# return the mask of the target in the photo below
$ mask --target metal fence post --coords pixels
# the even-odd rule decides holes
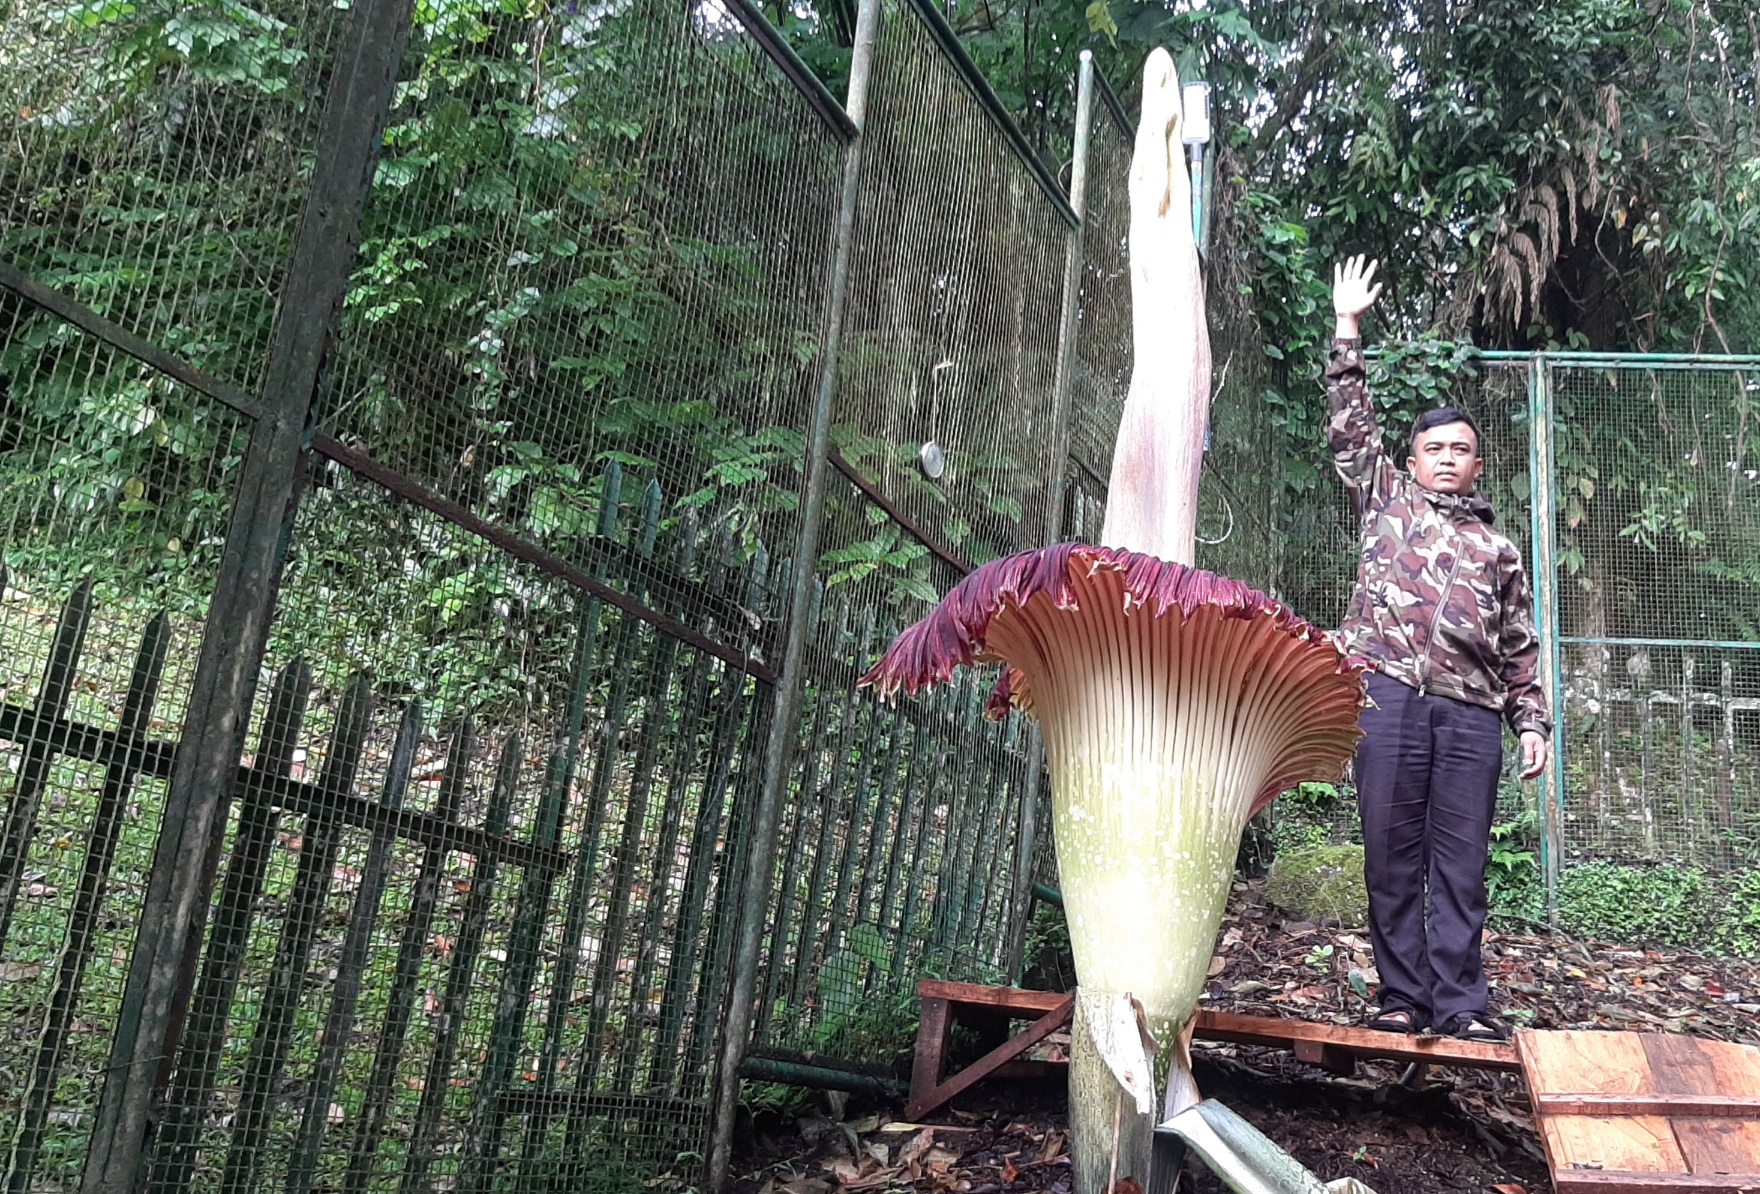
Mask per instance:
[[[1070,436],[1071,376],[1075,367],[1080,299],[1085,261],[1083,230],[1085,218],[1086,177],[1093,103],[1094,71],[1091,51],[1083,50],[1079,56],[1077,100],[1068,201],[1078,220],[1067,231],[1058,351],[1054,375],[1051,468],[1047,507],[1045,541],[1055,545],[1062,537]],[[1035,734],[1018,821],[1013,906],[1015,922],[1011,928],[1006,969],[1014,982],[1020,979],[1027,926],[1034,906],[1031,893],[1038,835],[1037,810],[1044,767],[1043,743]]]
[[[739,913],[716,1081],[706,1180],[710,1190],[721,1190],[728,1176],[740,1085],[739,1069],[749,1043],[775,855],[780,807],[788,787],[805,664],[807,628],[812,606],[821,531],[830,477],[830,433],[838,376],[843,316],[853,244],[869,80],[881,14],[881,0],[859,0],[846,110],[856,132],[843,151],[841,196],[825,317],[820,340],[821,375],[808,433],[799,531],[793,558],[783,655],[775,685],[758,795],[749,833],[749,848],[740,889]]]
[[[130,1194],[148,1142],[155,1098],[169,1071],[204,923],[256,677],[259,671],[291,523],[309,425],[353,263],[365,201],[408,30],[409,0],[363,0],[355,8],[331,78],[317,143],[318,154],[280,302],[263,383],[261,409],[242,465],[148,887],[82,1178],[82,1194]]]
[[[1564,699],[1559,671],[1556,543],[1554,422],[1551,398],[1551,364],[1546,354],[1538,352],[1529,358],[1530,473],[1533,488],[1531,493],[1533,596],[1542,681],[1553,714],[1553,730],[1549,764],[1540,779],[1540,806],[1539,829],[1541,864],[1549,919],[1556,916],[1562,838],[1562,814],[1564,787]]]

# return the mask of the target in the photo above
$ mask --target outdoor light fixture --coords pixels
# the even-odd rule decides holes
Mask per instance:
[[[1203,228],[1204,210],[1203,172],[1205,147],[1211,138],[1209,103],[1210,86],[1205,82],[1199,81],[1186,84],[1182,90],[1182,104],[1184,120],[1184,140],[1190,154],[1191,204],[1194,237],[1200,247],[1204,244]]]

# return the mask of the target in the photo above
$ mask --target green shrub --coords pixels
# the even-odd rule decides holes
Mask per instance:
[[[1760,955],[1760,871],[1749,871],[1725,877],[1717,883],[1715,910],[1709,938],[1713,948],[1721,952],[1750,957]]]
[[[1025,938],[1023,988],[1061,992],[1075,989],[1076,977],[1066,916],[1063,909],[1047,902],[1036,902]]]
[[[1486,872],[1489,909],[1494,914],[1511,915],[1533,920],[1541,919],[1545,913],[1545,892],[1537,856],[1538,849],[1537,822],[1531,810],[1508,822],[1492,826]]]
[[[1712,924],[1712,886],[1699,869],[1671,865],[1635,866],[1596,862],[1565,870],[1559,881],[1559,924],[1576,935],[1606,937],[1632,943],[1651,943],[1682,946],[1704,946]]]

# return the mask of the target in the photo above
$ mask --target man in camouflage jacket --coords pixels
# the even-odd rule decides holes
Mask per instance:
[[[1544,769],[1550,725],[1547,701],[1537,679],[1538,645],[1520,552],[1494,526],[1494,512],[1475,486],[1483,467],[1473,420],[1454,407],[1424,412],[1417,421],[1406,475],[1389,456],[1366,387],[1358,319],[1380,295],[1372,264],[1359,257],[1334,269],[1336,332],[1325,377],[1330,403],[1328,442],[1360,523],[1361,551],[1356,588],[1340,632],[1348,649],[1373,663],[1356,769],[1380,1006],[1373,1027],[1414,1033],[1427,1027],[1473,1039],[1504,1039],[1504,1029],[1489,1016],[1480,944],[1487,909],[1484,873],[1503,747],[1502,722],[1520,737],[1523,779]]]

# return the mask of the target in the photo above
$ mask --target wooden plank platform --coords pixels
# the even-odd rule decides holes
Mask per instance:
[[[1514,1045],[1462,1040],[1444,1036],[1417,1036],[1298,1020],[1252,1016],[1202,1009],[1198,1010],[1194,1038],[1262,1045],[1291,1049],[1299,1059],[1314,1064],[1328,1064],[1331,1059],[1360,1057],[1448,1066],[1519,1072],[1521,1065]]]
[[[906,1117],[919,1119],[985,1078],[1006,1074],[1027,1050],[1070,1022],[1074,1003],[1069,995],[924,979],[916,987],[922,1005]],[[1347,1072],[1359,1057],[1511,1071],[1521,1068],[1513,1045],[1463,1041],[1448,1037],[1420,1037],[1358,1028],[1200,1010],[1194,1030],[1195,1038],[1288,1048],[1305,1062]],[[1003,1039],[976,1062],[943,1079],[947,1043],[954,1023],[995,1023],[1010,1020],[1032,1021],[1027,1031]]]
[[[1362,1058],[1523,1072],[1557,1194],[1760,1194],[1760,1049],[1680,1035],[1601,1031],[1519,1031],[1512,1045],[1380,1032],[1363,1028],[1199,1010],[1193,1034],[1200,1039],[1288,1048],[1304,1061],[1343,1070]],[[1073,996],[924,979],[918,986],[922,1007],[907,1117],[915,1121],[987,1077],[1023,1071],[1052,1072],[1059,1063],[1019,1061],[1026,1051],[1072,1020]],[[944,1080],[942,1073],[951,1027],[957,1022],[983,1026],[998,1043],[976,1062]],[[1008,1036],[1010,1021],[1029,1021],[1027,1030]]]
[[[1616,1192],[1621,1194],[1760,1193],[1760,1049],[1681,1035],[1598,1031],[1521,1031],[1515,1037],[1557,1194]]]

